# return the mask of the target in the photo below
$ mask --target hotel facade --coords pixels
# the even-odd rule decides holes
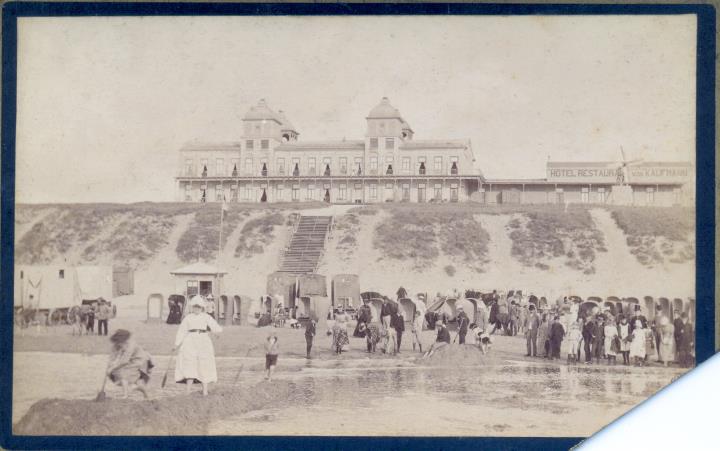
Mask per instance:
[[[312,142],[299,141],[299,133],[282,111],[273,111],[263,99],[242,118],[242,139],[232,143],[190,143],[180,150],[180,170],[176,177],[178,200],[192,202],[228,201],[233,202],[291,202],[322,201],[330,203],[426,202],[462,202],[470,200],[485,204],[602,203],[645,205],[664,205],[687,204],[692,201],[688,186],[692,179],[692,165],[681,162],[643,162],[620,169],[618,162],[548,162],[546,179],[486,179],[479,169],[469,140],[415,140],[413,129],[386,97],[367,114],[365,139]]]

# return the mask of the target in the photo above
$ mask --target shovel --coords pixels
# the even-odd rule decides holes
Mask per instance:
[[[105,400],[106,398],[105,388],[107,379],[108,379],[107,370],[105,372],[103,383],[101,389],[97,395],[95,399],[96,402],[101,402]]]
[[[171,356],[169,360],[168,366],[164,374],[161,384],[161,388],[164,388],[166,384],[169,372],[173,361],[175,349],[173,349],[171,353]]]
[[[236,385],[238,381],[240,375],[244,367],[244,363],[242,363],[239,368],[234,379],[233,384],[234,385]],[[245,356],[247,358],[252,350],[256,349],[256,346],[254,347],[249,348]]]

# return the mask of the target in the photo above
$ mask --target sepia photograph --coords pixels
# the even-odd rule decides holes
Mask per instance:
[[[660,15],[501,15],[20,17],[17,22],[17,105],[15,148],[14,305],[12,380],[12,433],[21,436],[113,436],[124,435],[464,437],[587,437],[597,432],[695,367],[696,310],[696,81],[698,22],[694,14]]]

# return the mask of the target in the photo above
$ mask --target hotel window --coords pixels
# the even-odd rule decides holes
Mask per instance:
[[[373,199],[377,199],[377,185],[375,184],[371,184],[370,187],[370,198]]]
[[[353,170],[355,175],[362,175],[362,157],[355,157],[354,160],[354,165]]]
[[[190,280],[192,281],[187,281],[186,289],[187,293],[187,297],[189,298],[198,294],[198,281],[196,280]]]
[[[388,190],[393,190],[394,186],[392,183],[388,183],[385,185],[385,189]]]
[[[369,148],[372,149],[378,149],[378,138],[370,138],[369,143]]]
[[[340,169],[340,173],[343,174],[347,174],[347,159],[346,157],[342,157],[339,159]]]
[[[357,182],[354,186],[354,198],[355,202],[362,201],[363,199],[363,185]]]
[[[673,191],[673,204],[676,205],[680,205],[682,200],[682,192],[680,188],[674,188]]]
[[[331,158],[323,158],[323,166],[322,168],[324,177],[325,176],[330,176],[331,174],[331,167],[330,169],[331,163]]]
[[[252,190],[251,186],[247,185],[245,188],[244,193],[244,200],[251,200],[252,198]]]
[[[647,205],[654,204],[655,198],[655,189],[651,187],[647,187],[649,188],[646,188],[646,201]]]
[[[418,202],[422,202],[421,203],[426,201],[426,189],[425,184],[419,184],[418,187]]]
[[[238,169],[239,159],[235,158],[233,159],[231,159],[231,174],[233,177],[237,177],[238,175]]]
[[[292,191],[292,201],[298,201],[299,199],[299,191],[300,191],[298,186],[293,186]]]
[[[279,201],[283,201],[283,192],[284,186],[282,185],[278,185],[276,189],[276,199]]]
[[[223,201],[224,197],[224,188],[223,188],[219,186],[216,189],[216,201],[221,202]]]
[[[185,162],[185,175],[190,176],[194,175],[193,174],[193,160],[191,159],[186,159]]]
[[[434,187],[434,200],[439,201],[442,199],[442,184],[435,184]]]
[[[402,200],[406,202],[410,200],[410,187],[408,183],[402,185]]]
[[[247,140],[246,143],[246,150],[253,150],[254,146],[254,141],[252,140]]]
[[[314,157],[310,157],[307,161],[308,174],[311,175],[316,175],[316,160]]]
[[[185,201],[191,201],[192,199],[192,189],[190,184],[186,184],[188,185],[185,185]]]
[[[267,160],[268,159],[264,158],[260,160],[261,166],[261,176],[265,177],[268,176],[268,169]]]
[[[373,174],[377,174],[378,162],[378,158],[376,157],[370,157],[370,173]]]
[[[339,186],[338,195],[338,200],[343,201],[347,199],[346,197],[347,195],[347,190],[346,185],[341,185]]]
[[[458,175],[459,170],[458,165],[458,157],[454,156],[453,155],[450,159],[451,165],[450,170],[450,174],[453,175]]]
[[[208,161],[207,159],[202,159],[201,162],[201,173],[202,177],[207,177],[208,173],[208,167],[207,169]]]
[[[606,201],[606,190],[604,187],[600,187],[599,189],[598,187],[598,194],[599,202],[601,203],[605,203]]]
[[[403,173],[409,173],[410,169],[410,157],[403,157],[402,160],[402,167]]]
[[[246,158],[245,160],[245,164],[244,171],[246,174],[250,175],[252,174],[252,170],[253,162],[252,158]]]
[[[309,200],[314,200],[315,186],[313,185],[308,185],[307,190],[306,199]]]
[[[216,175],[220,176],[225,175],[224,172],[224,159],[220,158],[216,159]]]
[[[450,201],[453,202],[458,202],[459,198],[458,185],[453,183],[450,188]]]
[[[230,190],[230,201],[233,202],[237,202],[238,198],[237,197],[237,188],[235,187],[231,187]]]
[[[581,202],[584,203],[589,203],[589,188],[582,188],[581,191]]]
[[[556,195],[557,203],[562,204],[564,203],[564,195],[563,188],[556,188],[555,193],[556,191]]]
[[[434,158],[434,170],[436,174],[441,174],[442,172],[442,156],[437,156],[435,157]]]
[[[419,157],[418,160],[418,174],[421,175],[425,175],[426,173],[426,165],[425,167],[426,158],[424,157]]]
[[[394,149],[394,138],[386,138],[385,141],[385,149],[395,150]]]
[[[266,140],[261,140],[261,148],[262,150],[266,150],[269,149],[269,140],[265,139]]]
[[[277,169],[277,173],[280,175],[284,175],[285,173],[285,159],[283,158],[278,158],[277,161],[276,165]]]

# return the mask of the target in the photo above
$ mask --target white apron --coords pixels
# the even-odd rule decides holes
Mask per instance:
[[[184,382],[188,379],[195,379],[204,383],[217,382],[217,374],[214,349],[209,332],[197,332],[198,330],[206,331],[209,326],[211,332],[218,333],[223,330],[212,317],[205,313],[196,314],[192,313],[186,316],[180,325],[176,335],[175,347],[180,349],[176,360],[175,377],[175,382]]]

